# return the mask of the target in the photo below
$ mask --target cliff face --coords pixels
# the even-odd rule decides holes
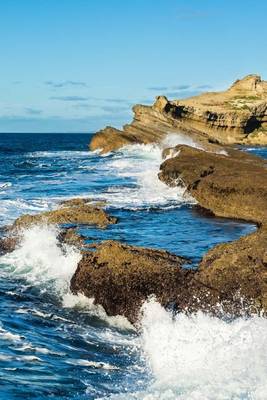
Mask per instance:
[[[91,151],[100,148],[104,152],[115,150],[125,145],[135,143],[146,143],[157,142],[170,133],[183,132],[201,141],[208,138],[222,144],[240,143],[247,144],[267,144],[267,81],[262,81],[258,75],[249,75],[237,81],[225,92],[210,92],[186,99],[170,101],[165,96],[159,96],[152,106],[137,105],[133,107],[134,117],[132,123],[124,126],[122,130],[108,127],[96,133],[92,139],[90,146]]]

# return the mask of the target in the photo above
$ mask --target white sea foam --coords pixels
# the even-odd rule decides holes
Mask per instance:
[[[88,298],[82,294],[74,295],[69,292],[64,295],[63,300],[63,306],[67,308],[72,308],[81,309],[86,312],[94,316],[95,316],[104,321],[110,326],[118,328],[122,330],[133,330],[134,328],[132,324],[124,317],[119,315],[117,316],[108,316],[102,306],[94,303],[94,298]]]
[[[99,152],[93,152],[85,151],[65,150],[61,151],[38,151],[32,152],[27,155],[30,158],[36,158],[34,157],[43,158],[51,158],[53,157],[66,159],[64,158],[71,158],[71,159],[75,158],[88,157],[92,154],[97,154]]]
[[[68,291],[70,279],[75,271],[78,263],[82,256],[74,247],[66,245],[59,246],[57,238],[58,230],[53,226],[40,225],[29,228],[22,229],[22,238],[19,245],[15,251],[0,257],[0,262],[8,268],[9,272],[17,276],[22,277],[27,280],[30,284],[47,284],[52,283],[58,292],[63,295]]]
[[[47,349],[46,347],[34,346],[33,345],[29,343],[25,343],[20,347],[16,347],[15,349],[16,351],[25,352],[31,352],[38,353],[46,355],[51,354],[49,355],[65,356],[65,353],[61,352],[57,352]],[[28,357],[27,355],[26,357]]]
[[[12,186],[12,183],[10,182],[0,182],[0,191],[2,191],[2,190]]]
[[[111,326],[124,330],[131,330],[134,328],[125,317],[121,316],[108,317],[101,305],[95,305],[93,298],[88,298],[81,294],[73,295],[70,291],[70,280],[74,273],[81,258],[80,252],[72,246],[59,244],[57,237],[59,231],[56,227],[49,225],[38,225],[30,228],[26,228],[21,231],[22,238],[19,245],[15,251],[0,257],[1,269],[10,274],[25,279],[30,285],[41,286],[43,291],[48,290],[56,291],[62,300],[63,307],[80,309],[103,320]],[[68,322],[68,320],[59,316],[51,315],[38,310],[25,309],[21,308],[15,312],[19,314],[30,313],[38,317],[62,320]],[[0,329],[0,338],[6,333]]]
[[[13,342],[19,342],[23,339],[22,338],[20,335],[12,333],[12,332],[5,330],[1,325],[0,327],[0,340],[5,340]]]
[[[42,360],[38,357],[29,355],[29,356],[27,355],[19,357],[15,356],[8,355],[2,354],[0,354],[0,361],[8,361],[6,362],[13,361],[18,361],[35,362],[42,362]]]
[[[162,155],[162,150],[168,146],[167,139],[171,143],[174,139],[168,136],[163,144],[138,144],[126,146],[119,151],[113,154],[113,157],[105,161],[100,168],[99,172],[106,176],[123,178],[126,179],[124,186],[118,185],[110,186],[107,191],[97,196],[101,200],[105,200],[114,207],[125,207],[133,209],[152,207],[157,207],[178,206],[185,203],[194,203],[195,201],[189,196],[185,194],[185,189],[178,187],[169,187],[164,183],[159,180],[158,176],[160,164],[163,162]],[[176,135],[176,144],[185,141],[183,137]]]
[[[0,205],[0,220],[3,220],[5,224],[11,223],[14,219],[18,217],[22,214],[30,213],[32,214],[42,212],[52,208],[56,204],[55,200],[51,199],[33,199],[29,200],[17,198],[15,199],[2,199]]]
[[[239,319],[229,322],[200,313],[190,317],[180,313],[174,318],[156,302],[152,300],[144,305],[143,310],[144,314],[142,322],[142,337],[144,353],[155,380],[151,390],[138,397],[143,399],[196,400],[265,400],[267,391],[267,319],[255,317],[248,319]]]
[[[89,360],[84,359],[80,359],[74,360],[76,359],[71,359],[66,361],[67,364],[76,365],[85,367],[89,367],[97,369],[112,370],[118,370],[119,368],[110,364],[102,362],[89,361]]]
[[[190,137],[184,134],[180,133],[170,133],[163,139],[161,144],[160,146],[164,148],[173,147],[177,146],[178,145],[187,145],[191,147],[197,148],[202,150],[203,148],[200,144],[196,142]]]

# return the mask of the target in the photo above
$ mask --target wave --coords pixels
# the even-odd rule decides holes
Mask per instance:
[[[190,196],[186,194],[184,188],[174,187],[169,187],[164,183],[159,180],[158,176],[160,164],[163,162],[162,155],[163,148],[177,144],[188,144],[197,146],[191,139],[185,138],[181,135],[168,135],[162,143],[158,144],[138,144],[126,146],[114,153],[99,166],[99,173],[106,177],[109,176],[111,181],[118,177],[120,180],[119,184],[112,185],[104,192],[97,195],[97,199],[107,201],[112,207],[119,208],[137,209],[151,207],[167,207],[171,205],[178,207],[184,204],[194,204],[195,200]]]
[[[143,350],[154,379],[152,392],[140,398],[148,399],[211,400],[227,400],[232,399],[261,400],[266,399],[267,387],[267,342],[266,338],[267,320],[257,316],[247,319],[241,318],[230,322],[206,315],[200,312],[192,316],[180,314],[174,317],[152,299],[143,306],[142,337]]]
[[[64,295],[69,289],[69,283],[72,276],[76,269],[77,265],[81,258],[80,252],[72,246],[66,245],[59,246],[57,237],[59,232],[57,228],[53,226],[37,225],[37,226],[22,229],[20,242],[16,250],[10,253],[0,257],[0,262],[5,265],[5,269],[10,274],[17,277],[22,278],[32,285],[42,285],[49,288],[52,285],[60,295]]]
[[[95,151],[89,152],[90,151],[70,150],[62,150],[58,151],[57,150],[53,151],[37,151],[29,153],[26,155],[30,158],[34,157],[39,158],[49,158],[53,157],[62,158],[75,158],[86,157],[90,157],[90,155],[96,155],[100,152],[99,151]]]
[[[61,301],[63,307],[81,310],[104,321],[109,325],[124,330],[135,330],[127,319],[122,316],[109,317],[104,310],[102,306],[94,304],[94,298],[88,298],[81,294],[75,295],[70,292],[70,281],[82,256],[79,250],[72,246],[59,243],[58,238],[59,230],[55,226],[49,225],[37,225],[29,228],[25,228],[21,230],[21,239],[17,248],[13,252],[0,257],[1,272],[10,276],[24,279],[31,286],[35,286],[40,287],[42,293],[46,292],[56,294]],[[19,314],[27,313],[44,318],[58,319],[62,320],[64,318],[46,313],[39,310],[34,310],[21,308],[16,311]],[[2,333],[0,327],[0,339]]]

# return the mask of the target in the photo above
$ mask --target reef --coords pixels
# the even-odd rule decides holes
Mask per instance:
[[[259,75],[249,75],[235,82],[228,90],[221,92],[208,92],[187,99],[169,100],[164,96],[158,96],[152,107],[138,104],[133,107],[134,118],[132,122],[124,126],[122,131],[112,127],[107,127],[94,135],[90,144],[90,150],[100,149],[102,153],[116,150],[126,145],[137,143],[158,143],[170,133],[185,133],[197,141],[206,143],[207,139],[212,142],[223,144],[252,144],[267,145],[267,82],[262,80]]]

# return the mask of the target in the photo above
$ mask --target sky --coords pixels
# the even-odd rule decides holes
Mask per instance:
[[[235,80],[251,73],[258,74],[267,80],[267,4],[266,0],[92,0],[2,0],[0,4],[0,132],[93,132],[107,125],[119,126],[130,121],[132,117],[131,106],[136,103],[151,104],[156,95],[163,94],[170,98],[182,98],[206,91],[223,90]]]

